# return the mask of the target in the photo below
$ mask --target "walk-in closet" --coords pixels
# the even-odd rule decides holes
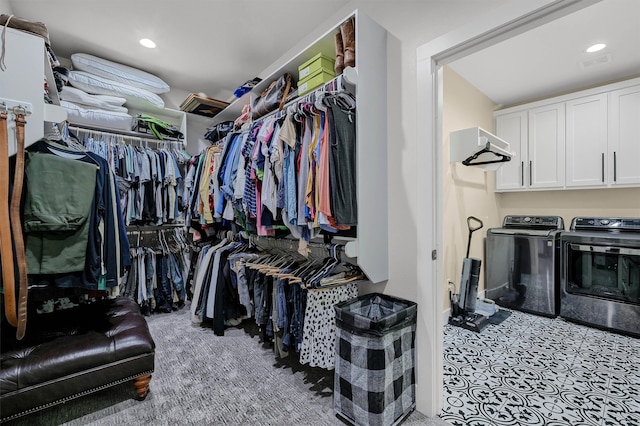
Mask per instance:
[[[0,423],[8,425],[369,425],[640,425],[640,341],[628,314],[620,327],[617,312],[601,313],[612,300],[632,316],[640,312],[640,179],[634,164],[640,130],[639,26],[629,21],[640,12],[637,0],[449,0],[399,1],[339,0],[152,1],[0,0]],[[550,300],[543,312],[532,308],[542,292]],[[521,242],[543,234],[548,238],[538,246]],[[581,316],[574,317],[572,301],[581,301]]]

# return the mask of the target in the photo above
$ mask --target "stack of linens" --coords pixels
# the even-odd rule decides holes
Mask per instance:
[[[69,86],[65,86],[60,93],[61,104],[68,112],[70,121],[75,124],[85,125],[123,130],[132,130],[134,119],[128,112],[128,107],[141,110],[145,110],[151,107],[164,108],[164,102],[158,94],[168,92],[170,88],[163,80],[149,73],[138,69],[83,53],[71,54],[71,59],[74,69],[69,72],[68,80]]]

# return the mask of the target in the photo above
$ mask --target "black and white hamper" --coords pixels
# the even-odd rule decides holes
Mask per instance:
[[[336,415],[344,421],[355,425],[382,426],[398,425],[415,409],[415,341],[417,310],[417,303],[377,293],[362,296],[335,305],[336,317],[336,349],[334,395],[334,408]]]

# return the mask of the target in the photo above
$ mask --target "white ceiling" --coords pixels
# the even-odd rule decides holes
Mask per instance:
[[[296,39],[289,41],[290,36],[298,37],[309,25],[303,19],[291,19],[292,13],[296,8],[308,15],[311,25],[320,23],[349,0],[252,1],[248,0],[216,1],[194,0],[171,1],[162,0],[8,0],[13,14],[22,18],[44,22],[48,28],[53,51],[60,57],[69,58],[72,53],[83,52],[145,70],[167,81],[171,87],[194,92],[204,92],[215,98],[225,92],[225,99],[239,85],[253,77],[292,46]],[[155,49],[143,48],[137,41],[142,38],[151,38],[159,46]]]
[[[175,109],[187,92],[203,92],[212,97],[226,100],[241,83],[258,75],[309,33],[309,29],[318,27],[340,10],[359,9],[378,22],[410,49],[466,24],[499,7],[516,0],[186,0],[5,0],[14,15],[26,19],[45,22],[48,28],[53,49],[59,57],[69,57],[72,53],[84,52],[146,70],[167,81],[172,88],[169,99],[174,92],[183,97],[167,104]],[[603,81],[640,73],[640,0],[605,0],[594,6],[451,64],[457,72],[499,104],[509,104]],[[605,40],[610,46],[601,54],[611,54],[611,62],[582,69],[579,63],[587,58],[580,52],[593,40]],[[145,49],[136,42],[143,37],[152,38],[158,45],[158,49]]]
[[[546,97],[640,74],[640,0],[604,0],[593,5],[449,64],[460,75],[496,103],[505,106]],[[607,47],[598,53],[586,53],[585,49],[594,43],[606,43]]]
[[[343,17],[357,8],[377,21],[399,39],[417,46],[465,24],[478,16],[512,0],[206,0],[0,0],[0,4],[6,3],[14,15],[28,20],[45,22],[54,52],[61,58],[69,58],[72,53],[84,52],[148,71],[167,81],[172,88],[170,93],[162,96],[170,107],[176,108],[188,92],[203,92],[209,96],[228,100],[236,87],[251,78],[257,76],[307,35],[337,13]],[[145,49],[137,43],[143,37],[152,38],[159,46],[155,49]]]

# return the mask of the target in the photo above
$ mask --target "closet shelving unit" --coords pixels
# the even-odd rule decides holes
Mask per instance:
[[[15,132],[15,124],[11,117],[11,111],[13,107],[22,106],[28,111],[25,128],[25,145],[28,146],[44,136],[44,121],[57,122],[64,121],[67,116],[66,111],[59,106],[59,100],[53,75],[45,48],[44,41],[41,37],[11,28],[6,28],[6,32],[4,44],[6,69],[1,73],[0,102],[4,103],[9,111],[8,129],[9,139],[9,155],[14,155],[16,151]],[[46,79],[49,89],[49,96],[54,104],[49,104],[44,101],[44,83]]]
[[[319,35],[311,44],[296,46],[297,52],[290,59],[270,67],[276,70],[265,76],[260,76],[262,81],[241,98],[236,100],[214,118],[213,124],[228,120],[233,120],[241,114],[242,108],[263,91],[274,80],[287,71],[296,79],[299,66],[321,52],[330,57],[335,57],[334,34],[339,30],[340,24],[350,18],[355,16],[357,81],[355,87],[357,110],[356,132],[357,136],[357,187],[358,217],[357,238],[347,240],[345,248],[346,255],[357,259],[358,264],[371,282],[377,283],[388,279],[388,212],[387,163],[387,36],[386,30],[362,13],[357,10],[338,21],[319,27],[314,33]]]
[[[129,114],[135,118],[136,114],[143,113],[150,114],[159,119],[169,123],[177,127],[184,136],[182,139],[179,139],[166,136],[161,140],[154,138],[153,134],[134,131],[127,131],[120,129],[115,129],[99,126],[91,126],[82,124],[78,124],[71,122],[70,126],[105,135],[116,135],[121,136],[125,139],[136,140],[159,143],[166,142],[180,142],[185,148],[187,143],[187,120],[185,112],[166,108],[159,108],[150,106],[144,110],[129,108]]]
[[[25,144],[28,146],[44,136],[44,122],[59,123],[67,119],[67,114],[65,109],[59,106],[60,102],[53,74],[44,45],[44,41],[41,37],[11,28],[6,28],[6,47],[5,60],[7,68],[2,74],[2,83],[0,93],[0,102],[5,102],[8,108],[19,105],[25,106],[29,112],[25,129]],[[130,114],[134,116],[138,113],[143,112],[151,114],[178,127],[184,136],[184,144],[186,144],[187,130],[186,113],[166,108],[162,109],[149,106],[143,111],[136,109],[130,109]],[[153,136],[148,134],[136,132],[130,132],[104,127],[97,127],[81,126],[71,123],[75,127],[83,127],[94,131],[153,140]],[[14,132],[10,127],[9,132],[9,155],[15,154]],[[49,104],[44,101],[44,95],[43,86],[46,79],[49,90],[49,97],[54,104]],[[8,125],[13,126],[10,119]]]

